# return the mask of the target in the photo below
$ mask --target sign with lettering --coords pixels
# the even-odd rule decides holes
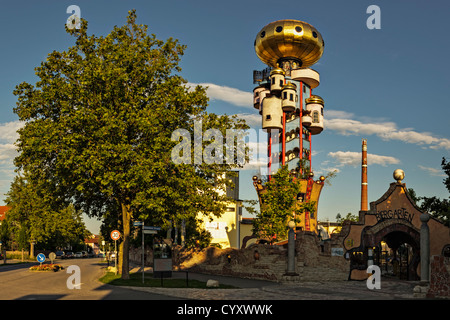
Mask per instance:
[[[406,208],[397,208],[399,209],[390,210],[392,209],[387,210],[377,211],[376,213],[376,217],[378,221],[383,221],[389,219],[400,219],[405,220],[411,223],[414,216],[414,214],[407,211]]]

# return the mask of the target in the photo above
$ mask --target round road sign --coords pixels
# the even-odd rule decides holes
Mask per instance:
[[[52,261],[54,261],[56,258],[56,254],[53,252],[52,251],[49,255],[49,259]]]
[[[43,253],[39,253],[37,256],[37,261],[40,263],[44,262],[46,258],[44,254]]]
[[[121,235],[119,231],[118,230],[114,230],[111,232],[111,236],[112,240],[117,240],[119,239]]]

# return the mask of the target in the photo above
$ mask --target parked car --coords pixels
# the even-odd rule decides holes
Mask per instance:
[[[62,251],[57,251],[55,252],[56,256],[56,259],[63,259],[65,255],[66,254]]]
[[[87,258],[88,257],[88,253],[85,251],[81,251],[82,255],[83,258]]]
[[[64,255],[64,258],[69,259],[69,258],[73,258],[74,257],[74,253],[71,251],[66,251]]]
[[[74,254],[74,258],[83,258],[83,256],[82,252],[77,252]]]

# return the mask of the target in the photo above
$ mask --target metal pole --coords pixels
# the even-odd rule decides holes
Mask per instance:
[[[144,256],[145,252],[144,247],[144,222],[142,222],[142,282],[144,285],[144,260],[145,260]]]
[[[295,223],[292,221],[289,222],[288,241],[288,262],[286,275],[288,275],[292,276],[297,275],[295,271],[295,230],[294,232]]]
[[[117,266],[117,240],[115,240],[115,275],[119,274],[118,273]]]
[[[420,219],[422,223],[420,231],[420,243],[421,277],[421,285],[428,285],[429,281],[429,275],[430,253],[429,228],[427,224],[431,216],[427,213],[420,214]]]

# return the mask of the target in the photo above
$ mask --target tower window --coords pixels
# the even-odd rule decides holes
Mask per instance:
[[[272,77],[272,85],[276,84],[275,83],[275,77]]]
[[[266,120],[271,120],[271,115],[269,114],[270,115],[266,115]]]
[[[287,92],[283,92],[283,99],[287,99]]]
[[[280,80],[280,86],[281,88],[284,84],[284,82],[281,78]]]
[[[290,99],[290,101],[294,101],[294,96],[291,92],[290,97],[289,101]]]
[[[313,123],[319,123],[319,115],[318,111],[314,111],[313,114],[313,120],[312,118]]]

